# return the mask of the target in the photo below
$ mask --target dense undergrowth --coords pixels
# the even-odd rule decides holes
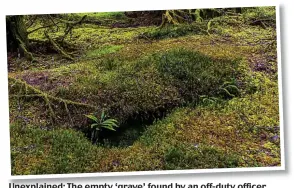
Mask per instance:
[[[72,62],[65,61],[55,53],[49,57],[40,57],[40,63],[34,64],[24,61],[16,65],[15,69],[9,73],[10,117],[12,174],[42,174],[121,171],[221,168],[280,166],[279,104],[276,51],[276,34],[274,25],[270,19],[275,19],[274,10],[271,6],[267,8],[249,9],[240,15],[218,17],[196,24],[171,26],[160,28],[153,26],[131,27],[113,27],[113,21],[126,23],[130,21],[121,13],[103,14],[98,13],[89,15],[88,22],[73,30],[73,34],[64,40],[75,49],[76,59]],[[89,120],[83,115],[88,114],[100,115],[103,110],[110,117],[118,120],[120,127],[114,132],[103,130],[100,134],[99,144],[92,144],[89,138]],[[41,31],[30,35],[31,39],[43,40],[44,36]],[[73,19],[77,19],[85,14],[66,15]],[[99,25],[92,24],[99,21]],[[261,24],[257,21],[264,20]]]

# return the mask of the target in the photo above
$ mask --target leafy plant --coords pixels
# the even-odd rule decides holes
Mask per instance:
[[[116,128],[119,127],[118,124],[117,120],[109,118],[108,120],[106,115],[104,111],[102,111],[100,118],[101,119],[97,119],[99,118],[91,114],[89,115],[84,115],[88,118],[93,121],[94,121],[94,123],[90,125],[91,131],[91,140],[94,144],[98,141],[99,137],[99,132],[100,132],[102,128],[107,129],[112,131],[116,131],[115,127]]]
[[[212,97],[205,95],[201,95],[199,96],[200,102],[201,100],[203,104],[208,105],[213,104],[219,101],[220,101],[220,99],[216,97]]]
[[[224,94],[224,97],[228,97],[230,98],[234,97],[240,93],[240,92],[237,86],[232,82],[225,82],[220,86],[219,90]]]

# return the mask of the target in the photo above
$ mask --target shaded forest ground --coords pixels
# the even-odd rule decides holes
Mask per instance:
[[[220,16],[207,21],[169,26],[161,28],[149,23],[140,24],[132,22],[122,13],[88,13],[87,22],[72,30],[71,34],[64,39],[67,49],[74,57],[74,61],[66,60],[47,46],[36,45],[34,52],[39,63],[29,62],[23,58],[9,57],[9,92],[12,168],[12,174],[43,174],[124,171],[141,171],[158,170],[280,166],[279,101],[278,86],[276,39],[276,29],[269,21],[275,21],[275,10],[271,7],[249,9],[242,14]],[[95,144],[91,143],[89,127],[91,123],[84,114],[100,115],[102,111],[119,122],[119,128],[115,131],[101,130],[99,137],[99,142]],[[46,40],[43,31],[31,33],[28,38],[38,41]],[[84,14],[66,14],[71,19],[80,19]],[[56,31],[54,38],[63,34]]]

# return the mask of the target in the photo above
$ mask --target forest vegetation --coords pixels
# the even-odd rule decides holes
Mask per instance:
[[[7,60],[8,66],[11,157],[12,175],[18,175],[138,171],[221,168],[258,167],[281,166],[277,49],[276,22],[275,7],[255,7],[249,8],[203,9],[152,11],[116,12],[7,16]]]

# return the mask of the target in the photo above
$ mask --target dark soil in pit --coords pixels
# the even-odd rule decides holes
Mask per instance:
[[[148,114],[148,118],[142,118],[147,116],[145,115],[140,114],[135,117],[131,117],[122,124],[121,124],[119,128],[116,129],[116,131],[112,131],[107,129],[102,129],[99,134],[99,138],[97,143],[92,143],[94,144],[101,145],[105,147],[127,147],[133,145],[134,142],[139,139],[146,129],[156,121],[165,118],[168,114],[169,113],[167,109],[164,109],[159,112],[155,113],[150,113]],[[90,141],[91,139],[91,130],[88,129],[83,131],[86,136]]]

